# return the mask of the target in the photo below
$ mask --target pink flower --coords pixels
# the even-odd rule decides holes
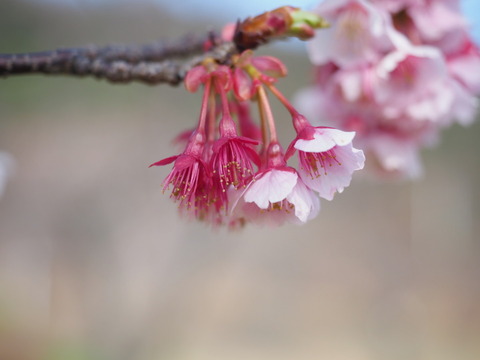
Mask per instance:
[[[472,41],[465,32],[461,32],[459,41],[456,43],[461,45],[447,55],[447,63],[450,72],[455,79],[470,92],[475,95],[480,95],[480,50]]]
[[[289,158],[298,149],[300,164],[300,168],[299,172],[304,183],[310,188],[318,192],[319,196],[332,201],[335,192],[343,192],[344,188],[350,184],[353,172],[362,169],[364,166],[365,159],[363,151],[353,148],[352,143],[355,133],[353,132],[346,132],[332,128],[320,127],[313,127],[309,125],[303,125],[297,136],[290,145],[285,157]]]
[[[480,66],[480,52],[468,33],[468,24],[460,10],[460,4],[458,0],[438,0],[434,1],[422,0],[406,1],[397,1],[403,3],[400,7],[389,9],[392,13],[392,19],[395,27],[407,37],[414,45],[426,45],[434,47],[440,51],[446,59],[451,76],[457,80],[473,94],[480,94],[480,78],[478,70]],[[378,6],[385,6],[385,1],[377,0]]]
[[[404,121],[427,121],[436,123],[441,126],[450,125],[455,118],[463,124],[467,124],[474,120],[476,104],[474,97],[462,90],[450,75],[444,58],[438,50],[432,47],[424,46],[413,46],[407,49],[397,50],[387,55],[376,67],[381,80],[377,88],[376,97],[378,102],[382,104],[384,117],[391,119],[400,118]],[[460,110],[459,106],[465,108]]]
[[[410,178],[418,176],[421,172],[419,153],[422,147],[431,145],[438,137],[441,130],[456,121],[465,126],[475,120],[479,102],[475,95],[480,94],[480,51],[469,36],[466,21],[460,11],[460,0],[327,0],[318,5],[317,12],[325,17],[333,26],[329,30],[319,32],[317,39],[309,43],[309,54],[317,75],[315,86],[302,91],[296,98],[301,111],[316,123],[356,132],[356,145],[363,149],[370,159],[369,164],[381,173]],[[300,154],[300,164],[310,172],[309,180],[321,169],[320,159]],[[314,188],[307,178],[303,177],[306,184]],[[313,162],[318,168],[311,167]],[[292,145],[290,149],[299,149]]]
[[[462,29],[466,29],[467,23],[465,18],[460,12],[458,0],[437,0],[433,1],[429,0],[424,0],[422,1],[417,1],[407,8],[406,11],[412,20],[415,27],[418,31],[422,40],[425,43],[437,41],[444,37],[450,32]]]
[[[459,30],[466,30],[467,26],[467,22],[460,11],[460,5],[458,0],[370,0],[374,6],[390,12],[393,23],[396,29],[408,37],[413,44],[418,45],[423,45],[427,44],[442,48],[444,44],[448,46],[452,45],[448,39],[451,34]]]
[[[204,147],[204,137],[201,133],[195,132],[192,136],[186,149],[183,154],[166,158],[154,163],[149,166],[163,166],[175,162],[172,170],[163,182],[163,189],[165,192],[168,188],[173,187],[171,197],[178,201],[181,209],[201,208],[207,205],[205,197],[209,186],[209,175],[207,166],[202,158]]]
[[[418,2],[419,0],[370,0],[374,5],[378,7],[386,10],[390,12],[395,13],[399,12],[407,7],[412,5]]]
[[[383,113],[388,118],[394,118],[402,115],[408,118],[418,121],[429,121],[440,122],[449,117],[451,107],[454,100],[454,94],[444,83],[449,80],[446,64],[439,51],[430,47],[421,47],[417,46],[404,50],[397,50],[390,53],[378,64],[377,69],[381,82],[377,88],[376,95],[378,102],[383,104]]]
[[[267,169],[257,174],[254,179],[242,194],[242,198],[235,205],[235,214],[241,213],[248,220],[260,224],[280,225],[287,221],[299,224],[304,223],[313,218],[318,214],[320,207],[320,202],[318,196],[304,184],[294,168],[283,166]]]
[[[213,143],[212,151],[212,155],[210,163],[213,170],[215,185],[222,189],[222,192],[226,192],[229,186],[233,186],[236,190],[240,187],[245,187],[249,183],[254,172],[253,163],[260,165],[260,159],[253,146],[258,145],[258,141],[244,137],[238,136],[235,124],[231,116],[228,102],[225,90],[222,86],[217,86],[217,91],[220,95],[223,111],[221,120],[219,126],[220,138]]]
[[[440,129],[437,123],[425,121],[411,121],[403,117],[393,118],[387,118],[382,114],[383,106],[377,103],[372,99],[366,101],[363,94],[354,101],[339,98],[336,92],[323,92],[318,88],[305,89],[300,95],[299,104],[301,109],[306,109],[309,117],[314,118],[314,114],[321,114],[325,117],[321,119],[323,123],[343,129],[344,131],[356,133],[355,140],[356,147],[362,149],[368,159],[368,170],[372,170],[383,178],[415,178],[422,174],[419,156],[420,148],[432,144],[437,137]],[[467,109],[461,106],[462,111]]]
[[[259,144],[258,142],[248,138],[236,136],[230,137],[223,137],[216,141],[213,146],[213,153],[211,163],[215,178],[218,179],[219,186],[225,191],[231,185],[236,189],[246,186],[250,181],[254,172],[253,163],[260,164],[260,160],[258,155],[251,146]]]
[[[234,204],[231,209],[231,219],[241,219],[259,224],[280,225],[287,221],[299,224],[304,223],[313,218],[319,213],[320,203],[318,196],[310,189],[304,183],[295,169],[287,166],[281,146],[278,142],[271,142],[265,154],[267,161],[266,168],[256,174],[251,182],[244,191],[235,193],[229,192],[231,202]]]
[[[384,51],[393,48],[388,36],[389,30],[392,26],[388,19],[386,12],[373,6],[367,0],[326,0],[315,9],[316,13],[323,17],[331,24],[331,28],[318,30],[313,40],[309,42],[309,52],[312,62],[317,65],[325,64],[330,61],[340,66],[360,66],[379,59]]]

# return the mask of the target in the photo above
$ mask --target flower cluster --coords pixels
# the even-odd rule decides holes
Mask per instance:
[[[418,154],[420,147],[435,143],[441,130],[455,122],[466,125],[473,121],[478,104],[475,95],[480,94],[480,52],[469,36],[466,22],[460,13],[458,0],[325,0],[314,11],[328,20],[332,27],[317,33],[309,45],[309,55],[316,68],[316,82],[314,86],[299,93],[297,102],[302,111],[347,131],[357,131],[356,144],[366,151],[381,174],[407,178],[414,178],[422,172]]]
[[[251,50],[247,50],[233,57],[231,66],[221,65],[210,59],[189,71],[185,79],[185,87],[192,93],[203,87],[202,103],[197,127],[188,136],[182,135],[177,139],[186,141],[184,153],[155,162],[152,166],[161,166],[173,163],[173,169],[163,182],[164,190],[171,189],[171,197],[178,202],[180,211],[190,217],[205,221],[215,226],[226,225],[233,228],[241,226],[248,222],[277,225],[285,222],[304,223],[316,216],[320,207],[319,197],[331,200],[336,192],[342,192],[350,183],[353,171],[363,168],[364,162],[363,152],[352,147],[353,133],[325,127],[314,127],[295,109],[275,86],[277,79],[286,75],[286,66],[276,58],[268,56],[254,57]],[[296,135],[285,154],[278,140],[275,122],[266,91],[275,95],[291,114]],[[256,102],[259,110],[259,126],[253,119],[250,109],[251,102]],[[300,165],[298,169],[286,164],[297,151]]]

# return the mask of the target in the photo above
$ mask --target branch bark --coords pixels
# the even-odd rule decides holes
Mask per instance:
[[[189,35],[174,42],[157,42],[141,46],[135,45],[112,45],[103,47],[91,46],[83,48],[60,49],[52,51],[20,54],[0,54],[0,76],[6,77],[14,75],[35,74],[85,76],[92,76],[105,79],[111,82],[122,83],[138,81],[150,84],[166,83],[175,85],[182,81],[185,74],[189,69],[198,64],[206,57],[210,56],[221,62],[226,62],[229,53],[234,51],[234,44],[226,43],[222,44],[218,35],[214,31],[202,36]],[[210,51],[205,50],[208,44]]]
[[[28,74],[68,75],[81,77],[92,76],[98,79],[104,79],[113,83],[128,83],[134,81],[142,82],[151,85],[165,83],[172,85],[177,85],[182,82],[187,71],[199,64],[206,58],[210,57],[221,63],[227,63],[232,54],[236,52],[235,45],[229,41],[219,45],[214,46],[212,50],[203,53],[187,60],[175,59],[180,56],[185,57],[201,50],[198,46],[189,47],[189,54],[178,44],[167,51],[161,50],[154,52],[150,50],[141,52],[130,48],[106,47],[101,51],[93,52],[86,49],[77,49],[58,50],[50,52],[18,55],[0,55],[0,75],[7,76],[11,75]]]
[[[305,40],[313,36],[313,29],[327,26],[322,19],[315,15],[302,12],[296,7],[284,6],[237,23],[232,42],[223,41],[214,31],[200,37],[191,35],[172,43],[157,42],[149,45],[137,46],[116,45],[103,47],[90,46],[85,48],[63,49],[46,52],[19,54],[0,54],[0,76],[8,76],[24,74],[35,74],[85,76],[90,76],[116,83],[123,83],[138,81],[149,84],[167,83],[175,86],[182,81],[189,70],[209,57],[223,64],[228,64],[232,56],[247,49],[252,49],[276,39],[294,36]]]

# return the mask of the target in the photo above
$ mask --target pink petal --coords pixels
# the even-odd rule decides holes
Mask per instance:
[[[198,160],[192,156],[188,155],[182,155],[178,157],[175,162],[175,168],[179,171],[184,169],[190,166]]]
[[[241,101],[249,100],[252,96],[252,80],[244,70],[239,68],[235,68],[233,75],[233,87],[235,96]]]
[[[470,54],[472,55],[463,56],[456,58],[453,60],[448,62],[448,67],[451,73],[465,85],[472,93],[476,95],[480,95],[480,55]]]
[[[283,77],[287,75],[287,69],[285,65],[278,59],[274,57],[270,56],[259,56],[251,58],[251,63],[261,72],[269,76],[277,78],[279,77]]]
[[[430,1],[425,5],[421,6],[412,6],[409,10],[409,14],[412,18],[416,26],[420,31],[423,38],[428,41],[438,40],[448,32],[457,29],[462,29],[466,27],[466,19],[459,13],[441,1]]]
[[[207,75],[207,71],[204,66],[196,66],[187,72],[187,75],[185,76],[184,83],[187,90],[191,92],[196,92],[198,88],[202,83]]]
[[[342,67],[352,67],[364,65],[377,60],[383,51],[392,46],[387,35],[391,25],[387,20],[386,13],[377,7],[372,6],[367,0],[326,0],[318,6],[315,12],[326,19],[331,24],[330,28],[320,30],[308,45],[309,54],[312,62],[317,65],[324,64],[331,61]]]
[[[167,165],[171,163],[176,160],[179,156],[180,155],[175,155],[161,160],[150,165],[149,166],[149,167],[158,166],[162,166]]]

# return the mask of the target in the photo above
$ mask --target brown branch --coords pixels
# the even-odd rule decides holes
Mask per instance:
[[[24,74],[72,75],[81,77],[90,76],[116,83],[125,83],[136,81],[152,85],[162,83],[167,83],[171,85],[176,85],[180,83],[188,70],[201,63],[204,58],[211,57],[221,63],[227,63],[231,55],[236,52],[234,44],[229,42],[214,46],[212,50],[196,56],[186,61],[179,59],[164,59],[170,57],[188,56],[178,44],[167,49],[167,50],[135,52],[134,48],[105,47],[98,51],[90,51],[86,49],[71,49],[40,53],[17,55],[0,55],[0,75],[6,76]],[[199,48],[192,45],[189,49],[190,54]],[[148,48],[143,46],[143,50]]]
[[[86,49],[88,50],[87,56],[91,57],[100,58],[106,61],[123,60],[131,63],[161,61],[174,58],[185,58],[192,55],[204,52],[206,48],[206,44],[216,45],[221,43],[219,35],[212,31],[205,35],[200,36],[191,34],[172,42],[157,42],[141,46],[128,46],[122,45],[102,47],[95,52],[90,48]]]
[[[149,63],[150,71],[161,72],[172,68],[172,64],[179,64],[179,59],[188,57],[205,52],[207,43],[211,47],[220,44],[219,36],[211,31],[209,34],[201,36],[190,35],[174,42],[156,42],[148,45],[138,46],[115,45],[103,47],[90,46],[83,48],[61,49],[52,51],[20,54],[0,54],[0,76],[41,73],[46,74],[94,75],[98,77],[102,77],[116,81],[123,76],[119,75],[125,70],[131,73],[133,68],[137,69],[133,73],[145,73],[137,70],[145,67],[144,63]],[[156,65],[157,71],[153,70],[152,65]],[[163,77],[171,79],[172,75]],[[118,75],[107,75],[111,73]]]
[[[132,46],[118,45],[102,47],[89,46],[85,48],[63,49],[46,52],[19,54],[0,54],[0,76],[6,76],[25,74],[55,74],[79,76],[91,76],[117,83],[137,81],[149,84],[167,83],[175,86],[182,81],[187,71],[209,57],[220,63],[229,63],[232,55],[248,49],[253,49],[274,40],[293,36],[305,39],[312,37],[316,28],[325,27],[326,23],[316,15],[303,12],[296,8],[288,6],[282,7],[238,22],[232,42],[225,42],[215,33],[211,32],[205,36],[188,36],[171,43],[158,42],[142,46]]]
[[[209,57],[214,59],[221,63],[227,63],[232,55],[236,50],[233,43],[229,42],[214,47],[211,51],[198,55],[187,61],[175,60],[167,60],[152,62],[145,61],[139,62],[129,62],[125,60],[121,60],[107,61],[101,58],[90,58],[82,55],[73,57],[66,55],[67,61],[62,58],[61,53],[57,52],[55,61],[51,62],[45,61],[39,56],[35,57],[38,60],[34,69],[27,60],[26,65],[22,65],[22,58],[17,58],[14,67],[9,70],[8,74],[36,73],[80,76],[92,76],[98,79],[104,79],[110,82],[117,83],[125,83],[136,81],[152,85],[162,83],[166,83],[172,85],[178,85],[183,79],[187,71],[196,65],[200,64],[205,58]],[[2,64],[0,60],[0,70]]]

